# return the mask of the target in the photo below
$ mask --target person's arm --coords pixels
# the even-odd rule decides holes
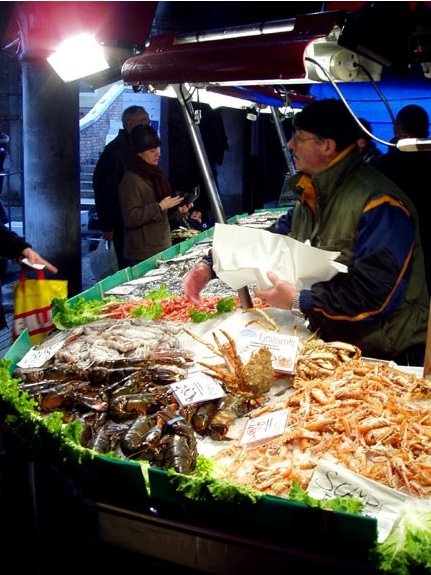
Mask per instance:
[[[410,262],[415,242],[415,230],[412,218],[405,206],[387,195],[381,202],[377,202],[365,207],[358,226],[358,233],[354,248],[353,262],[347,273],[339,273],[330,280],[316,283],[308,290],[301,290],[298,294],[295,286],[276,277],[272,280],[273,286],[270,290],[255,290],[256,295],[271,305],[290,310],[295,297],[299,310],[316,326],[322,319],[337,322],[362,322],[388,314],[396,308],[405,291]]]
[[[58,273],[58,269],[49,262],[40,256],[23,237],[20,236],[3,225],[0,225],[0,243],[1,249],[0,256],[12,259],[16,259],[19,263],[24,258],[28,258],[29,262],[33,264],[42,264],[50,271],[54,273]]]
[[[138,228],[146,224],[163,221],[165,217],[165,212],[178,205],[182,200],[181,196],[167,196],[158,202],[155,198],[154,190],[150,181],[144,179],[133,172],[127,171],[123,177],[119,187],[119,200],[125,228],[132,229]]]
[[[286,213],[281,215],[267,230],[273,233],[277,233],[283,235],[287,235],[291,232],[292,225],[293,207],[286,212]]]
[[[200,297],[201,292],[211,279],[215,279],[217,277],[213,269],[213,262],[212,253],[211,249],[208,255],[204,256],[201,261],[184,276],[183,283],[183,289],[186,296],[193,304],[198,305],[202,304],[202,301]]]
[[[58,271],[57,267],[56,267],[42,257],[35,251],[30,247],[26,247],[22,252],[22,256],[19,260],[21,264],[21,258],[27,258],[31,264],[40,264],[44,265],[46,269],[56,274]]]
[[[317,318],[323,314],[329,319],[336,321],[365,322],[388,314],[398,307],[406,288],[415,241],[415,229],[412,217],[405,206],[388,195],[382,202],[377,202],[365,207],[358,226],[358,233],[354,248],[353,263],[347,274],[340,273],[327,282],[320,282],[312,286],[311,297],[301,296],[301,303],[306,314]]]

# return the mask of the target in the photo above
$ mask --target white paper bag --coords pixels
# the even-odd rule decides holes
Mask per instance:
[[[246,285],[257,284],[260,289],[267,289],[272,287],[267,277],[267,272],[272,271],[285,280],[296,285],[300,289],[307,289],[316,282],[329,280],[338,273],[347,271],[347,267],[333,261],[339,256],[340,252],[322,250],[282,235],[259,229],[243,226],[216,223],[213,240],[213,254],[214,270],[219,278],[233,289],[240,289]]]

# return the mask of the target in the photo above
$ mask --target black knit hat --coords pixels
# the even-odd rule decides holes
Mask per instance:
[[[325,99],[313,102],[305,107],[302,111],[296,114],[293,119],[293,125],[296,130],[302,130],[313,133],[319,137],[333,139],[336,143],[337,148],[340,152],[351,145],[361,136],[361,130],[357,123],[341,100],[333,99]]]
[[[132,149],[134,153],[140,153],[150,149],[158,148],[161,144],[161,142],[155,129],[148,125],[139,124],[134,127],[130,133],[130,138]]]

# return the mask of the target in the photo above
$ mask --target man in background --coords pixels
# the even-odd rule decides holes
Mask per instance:
[[[134,105],[125,109],[122,115],[122,122],[123,128],[119,130],[118,135],[106,145],[96,165],[93,177],[93,186],[95,198],[95,205],[99,222],[99,226],[103,233],[104,240],[113,241],[118,262],[119,270],[128,266],[124,258],[124,231],[122,217],[118,197],[118,187],[125,172],[131,153],[130,132],[137,124],[150,125],[149,113],[141,106]]]
[[[382,153],[376,145],[374,140],[364,131],[363,131],[357,141],[357,145],[365,162],[372,162],[382,154]],[[371,125],[366,119],[362,118],[358,118],[360,122],[368,131],[368,132],[372,133]]]

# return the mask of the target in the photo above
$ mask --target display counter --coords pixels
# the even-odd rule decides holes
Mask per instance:
[[[374,573],[369,554],[377,539],[377,521],[371,517],[314,508],[282,498],[266,495],[254,502],[239,498],[234,502],[219,501],[209,496],[199,500],[192,500],[176,490],[166,471],[153,467],[148,468],[137,461],[125,461],[76,446],[73,442],[46,426],[39,415],[21,411],[11,386],[5,391],[5,384],[0,395],[0,414],[6,430],[23,446],[25,465],[31,470],[29,486],[36,515],[51,513],[57,505],[46,492],[53,475],[63,485],[72,486],[72,499],[76,501],[76,509],[86,508],[96,526],[93,534],[99,541],[133,552],[153,557],[192,569],[215,574],[261,573],[265,570],[273,575],[290,571],[300,573],[308,569],[322,573]],[[140,278],[162,261],[187,252],[195,243],[211,237],[212,229],[177,245],[133,268],[122,270],[74,298],[95,299],[103,297],[110,290],[132,279]],[[10,361],[10,374],[31,346],[25,332],[13,345],[5,358]],[[36,525],[38,537],[43,533],[43,527]]]

